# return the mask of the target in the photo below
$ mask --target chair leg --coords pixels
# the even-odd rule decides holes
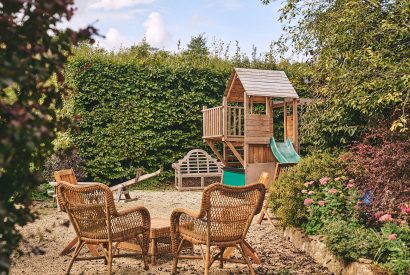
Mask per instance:
[[[174,257],[173,261],[172,274],[176,274],[177,272],[178,257],[182,247],[184,240],[185,239],[181,239],[181,240],[176,250],[177,251],[173,251],[173,257]]]
[[[206,245],[205,259],[204,262],[204,275],[208,275],[209,273],[210,257],[210,245]]]
[[[252,264],[249,259],[249,258],[246,253],[245,250],[244,244],[242,243],[240,243],[240,250],[242,255],[244,259],[247,264],[250,271],[251,275],[255,275],[255,272],[252,266]]]
[[[267,206],[267,202],[265,202],[265,203],[260,214],[260,216],[257,223],[258,224],[260,225],[261,224],[263,220],[265,215],[265,211],[266,211],[268,204]]]
[[[142,249],[142,254],[144,265],[144,270],[148,271],[147,270],[149,269],[148,260],[149,247],[150,235],[149,231],[146,231],[142,236],[142,240],[140,240],[140,244]]]
[[[111,275],[112,271],[112,261],[113,259],[112,242],[109,242],[108,245],[108,274]]]
[[[220,266],[219,264],[220,268],[223,268],[223,260],[224,254],[226,247],[222,247],[224,248],[221,248],[220,255]]]
[[[69,264],[68,271],[67,269],[67,274],[69,274],[76,257],[77,257],[79,253],[84,245],[84,242],[80,240],[79,240],[76,249],[75,247],[75,251],[73,253],[72,258]]]

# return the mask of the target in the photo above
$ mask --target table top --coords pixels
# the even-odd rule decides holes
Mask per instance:
[[[166,237],[170,235],[170,221],[169,217],[168,219],[162,218],[154,217],[152,218],[151,219],[151,238]]]

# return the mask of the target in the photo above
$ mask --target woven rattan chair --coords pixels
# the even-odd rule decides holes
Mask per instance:
[[[59,182],[63,181],[77,186],[78,182],[73,169],[65,169],[63,170],[56,171],[54,172],[55,182]],[[76,237],[68,243],[60,253],[60,256],[63,256],[67,254],[71,249],[77,245],[78,241],[78,237]],[[55,188],[54,193],[55,193],[58,210],[61,211],[65,212],[64,208],[62,206],[61,208],[62,200],[60,196],[58,196],[57,190],[57,186],[55,186]],[[86,244],[86,245],[90,252],[93,256],[99,256],[96,245],[88,244]]]
[[[150,215],[147,209],[141,206],[128,209],[121,211],[117,211],[115,207],[112,191],[106,186],[102,184],[82,185],[74,185],[63,181],[58,183],[57,191],[63,207],[68,214],[79,240],[66,273],[69,273],[75,260],[85,260],[104,259],[108,265],[108,273],[111,274],[112,264],[112,258],[120,256],[130,256],[130,254],[114,254],[118,243],[124,241],[135,240],[140,244],[144,263],[145,270],[148,269],[147,257],[149,245],[150,219]],[[78,256],[84,244],[102,244],[104,248],[102,252],[102,256],[83,258],[79,258]]]
[[[176,274],[178,259],[201,259],[203,258],[190,255],[179,255],[184,242],[187,241],[200,245],[205,245],[206,249],[204,257],[204,273],[208,275],[210,267],[215,260],[219,260],[222,268],[224,261],[232,262],[247,263],[252,275],[254,272],[251,262],[245,252],[245,238],[254,215],[258,214],[261,210],[263,201],[265,194],[265,186],[262,184],[255,184],[242,187],[234,187],[216,183],[204,189],[201,208],[198,213],[183,209],[175,209],[171,215],[171,233],[172,247],[174,260],[172,272]],[[238,248],[242,253],[244,260],[229,259],[223,257],[224,251],[228,247],[234,247]],[[211,256],[211,246],[219,248],[219,252],[215,256]]]

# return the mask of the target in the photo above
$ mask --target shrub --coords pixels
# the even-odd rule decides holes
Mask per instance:
[[[410,230],[408,224],[404,223],[399,226],[397,224],[390,222],[386,222],[383,226],[380,233],[376,237],[378,244],[378,249],[374,257],[375,261],[383,264],[383,266],[392,271],[396,274],[410,274]]]
[[[84,164],[83,161],[79,155],[77,149],[74,147],[70,147],[65,149],[54,152],[46,161],[44,166],[43,175],[44,178],[49,181],[54,181],[54,171],[56,171],[64,169],[68,169],[72,168],[75,172],[76,177],[78,181],[85,179],[85,173],[83,167]]]
[[[349,175],[356,179],[357,186],[362,193],[370,192],[374,195],[369,206],[363,208],[368,222],[375,221],[375,213],[388,213],[397,215],[401,212],[400,208],[405,207],[409,207],[410,187],[410,140],[408,135],[401,135],[393,134],[387,129],[379,128],[366,135],[363,141],[352,146],[351,152],[343,157]],[[408,220],[408,214],[402,217]]]
[[[326,245],[329,250],[340,259],[346,262],[350,262],[362,258],[372,259],[374,254],[376,254],[378,246],[373,235],[375,233],[364,226],[357,223],[353,223],[341,219],[337,220],[333,220],[326,223],[322,231],[326,238]]]
[[[271,207],[276,214],[282,221],[282,225],[287,226],[299,226],[306,222],[307,215],[306,208],[303,204],[303,194],[300,192],[305,188],[303,184],[306,182],[319,179],[325,176],[330,176],[335,177],[343,173],[342,172],[341,165],[337,157],[327,153],[313,153],[312,155],[304,157],[296,166],[292,167],[285,171],[282,171],[278,179],[272,184],[270,197],[269,199]]]
[[[403,224],[399,226],[394,223],[386,222],[381,229],[381,231],[377,231],[368,228],[356,222],[351,222],[343,220],[333,220],[326,223],[322,231],[326,238],[326,244],[329,250],[340,259],[346,262],[354,261],[363,258],[373,259],[375,263],[379,263],[384,267],[395,274],[407,274],[410,270],[410,231],[407,224]]]
[[[308,234],[314,234],[318,233],[326,222],[333,220],[358,220],[357,217],[355,208],[357,208],[358,197],[352,180],[351,180],[343,176],[335,178],[324,177],[317,181],[305,182],[305,188],[301,192],[304,196],[304,203],[308,213],[307,222],[302,225],[302,226]]]

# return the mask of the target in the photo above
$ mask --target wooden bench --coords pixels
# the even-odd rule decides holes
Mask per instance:
[[[172,167],[175,171],[175,185],[178,191],[191,190],[199,190],[214,182],[219,182],[222,175],[221,163],[214,158],[209,155],[206,151],[199,149],[194,149],[189,151],[186,156],[178,161],[179,162],[173,164]],[[189,184],[184,185],[184,180],[189,182]]]

